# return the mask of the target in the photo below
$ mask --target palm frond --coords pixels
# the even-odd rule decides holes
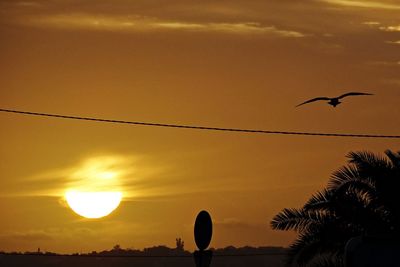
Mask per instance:
[[[387,157],[388,157],[392,164],[395,168],[400,169],[400,151],[396,152],[394,152],[390,150],[386,150],[385,153]]]
[[[336,186],[340,185],[345,182],[350,180],[350,181],[355,179],[356,178],[360,178],[360,174],[358,169],[356,166],[352,165],[347,165],[349,166],[344,166],[332,174],[328,185],[328,188],[333,188]]]
[[[326,253],[317,256],[313,258],[309,263],[308,261],[307,267],[344,267],[344,264],[343,255],[336,253]]]
[[[303,209],[307,211],[316,210],[320,210],[331,211],[332,209],[332,201],[333,191],[331,190],[325,189],[322,191],[318,192],[311,197],[306,203],[303,208]]]
[[[308,266],[309,263],[313,261],[315,257],[318,257],[322,254],[333,254],[342,255],[343,253],[345,244],[349,237],[353,235],[352,233],[342,228],[342,226],[330,218],[327,218],[326,223],[315,226],[300,234],[296,241],[290,246],[287,261],[288,265],[299,266]]]
[[[390,176],[391,172],[394,167],[390,160],[385,157],[378,155],[376,155],[371,152],[364,151],[362,152],[350,152],[347,156],[349,159],[349,163],[355,166],[358,170],[360,178],[370,177],[377,180],[381,180],[385,177]]]
[[[357,152],[350,152],[347,156],[349,159],[349,163],[355,164],[356,165],[362,168],[363,167],[367,166],[368,167],[375,166],[373,167],[379,166],[383,166],[387,168],[390,168],[391,166],[390,162],[384,157],[380,155],[378,155],[368,151],[359,151]]]
[[[290,230],[301,231],[313,224],[317,224],[323,221],[324,214],[320,212],[308,211],[301,209],[291,209],[285,208],[272,219],[271,224],[271,228],[279,230]]]
[[[301,234],[290,247],[288,255],[287,262],[286,262],[288,266],[302,266],[306,264],[314,257],[319,254],[322,246],[323,245],[320,239],[316,235],[312,235],[308,234]]]
[[[348,153],[349,163],[333,173],[325,189],[311,196],[302,209],[284,209],[273,218],[271,225],[273,229],[282,230],[293,230],[298,231],[298,238],[290,247],[288,258],[288,265],[293,266],[329,267],[343,266],[343,256],[345,243],[352,237],[367,233],[392,234],[400,233],[400,207],[399,203],[400,173],[400,151],[396,152],[387,149],[384,156],[365,151]]]
[[[372,199],[376,198],[377,193],[375,184],[372,179],[360,179],[359,177],[355,177],[354,179],[342,181],[342,184],[337,183],[337,180],[333,180],[331,179],[328,183],[328,189],[332,191],[332,197],[339,198],[346,194],[352,193],[356,194],[365,199]]]

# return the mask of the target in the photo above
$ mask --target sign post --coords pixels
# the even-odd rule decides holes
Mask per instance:
[[[194,260],[197,267],[209,267],[211,263],[212,255],[212,250],[206,250],[210,243],[212,236],[212,222],[211,217],[207,211],[203,210],[197,215],[195,223],[194,230],[195,243],[199,250],[196,250],[193,255],[194,255]]]

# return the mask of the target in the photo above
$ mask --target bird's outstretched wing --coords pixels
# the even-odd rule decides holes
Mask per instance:
[[[296,106],[297,107],[298,107],[305,104],[321,100],[331,100],[331,98],[325,97],[316,97],[318,98],[314,98],[306,101]]]
[[[339,99],[349,96],[365,95],[374,95],[369,93],[355,92],[350,92],[345,94],[344,94],[338,97],[338,99]]]

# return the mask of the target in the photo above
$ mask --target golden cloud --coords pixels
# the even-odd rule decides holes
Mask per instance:
[[[82,14],[59,14],[57,15],[45,15],[26,17],[20,20],[19,22],[26,25],[42,27],[50,27],[64,29],[75,29],[94,30],[111,31],[134,32],[142,32],[166,30],[201,32],[215,32],[237,34],[267,34],[285,37],[303,37],[306,35],[298,31],[279,29],[274,26],[265,26],[257,22],[229,22],[223,23],[209,22],[195,23],[183,21],[166,21],[154,18],[139,16],[113,16]]]
[[[400,25],[396,25],[398,26],[383,26],[378,29],[380,29],[384,31],[393,32],[400,32]]]
[[[372,8],[379,9],[387,9],[396,10],[400,9],[400,5],[381,1],[370,1],[362,0],[364,1],[344,0],[320,0],[320,1],[328,3],[333,4],[350,7]]]

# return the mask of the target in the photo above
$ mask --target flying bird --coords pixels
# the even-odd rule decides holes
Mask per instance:
[[[335,107],[341,103],[340,100],[341,99],[348,96],[352,96],[367,95],[374,95],[369,93],[355,92],[350,92],[340,96],[331,98],[327,97],[319,97],[308,100],[296,106],[297,107],[301,106],[302,105],[317,101],[324,100],[328,101],[327,103],[332,106]]]

